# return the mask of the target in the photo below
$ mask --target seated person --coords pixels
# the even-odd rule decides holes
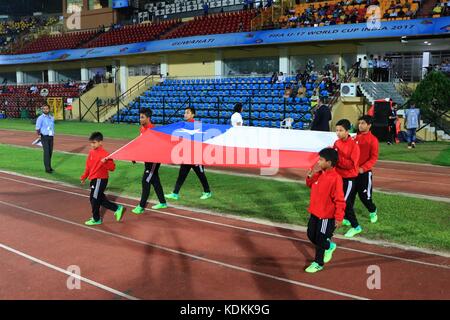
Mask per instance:
[[[286,78],[283,74],[283,72],[280,72],[278,76],[277,83],[284,83],[286,82]]]
[[[297,91],[297,96],[301,98],[304,98],[306,95],[306,88],[304,86],[300,85],[299,86],[299,87]]]
[[[32,85],[29,90],[30,93],[35,94],[39,92],[39,91],[36,85]]]
[[[442,7],[438,4],[433,8],[432,12],[435,14],[441,14],[442,10]]]
[[[292,93],[293,90],[292,90],[291,86],[287,86],[284,92],[283,98],[287,98],[291,97]]]

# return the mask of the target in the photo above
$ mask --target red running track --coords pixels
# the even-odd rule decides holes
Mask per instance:
[[[302,269],[311,262],[314,250],[303,232],[172,208],[160,211],[150,210],[138,217],[129,212],[136,202],[126,198],[114,199],[128,208],[121,222],[116,222],[111,212],[106,212],[103,226],[87,227],[82,223],[90,216],[87,190],[0,172],[0,261],[1,273],[0,299],[264,299],[450,299],[450,258],[413,251],[369,245],[349,240],[336,239],[338,247],[332,260],[322,272],[312,275],[304,273]],[[66,285],[69,275],[63,271],[73,265],[79,266],[81,273],[81,290],[68,290]],[[381,289],[370,290],[367,286],[369,266],[380,267]]]
[[[380,190],[392,192],[399,192],[438,197],[450,199],[450,168],[437,166],[379,161],[374,168],[374,187]],[[87,153],[89,149],[86,139],[78,136],[59,135],[55,137],[55,150],[77,153]],[[31,132],[7,130],[0,130],[0,143],[25,146],[31,146],[31,142],[35,139],[35,134]],[[298,169],[281,169],[277,175],[279,177],[303,181],[305,180],[306,170]],[[105,142],[105,148],[110,152],[114,151],[126,144],[128,140],[107,139]],[[259,175],[259,169],[241,169],[237,168],[229,169],[221,167],[215,169],[248,174]]]

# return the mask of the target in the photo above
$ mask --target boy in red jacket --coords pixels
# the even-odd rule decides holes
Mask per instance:
[[[337,245],[330,240],[336,227],[340,227],[343,221],[346,203],[344,199],[342,178],[336,171],[335,166],[338,160],[338,152],[331,148],[325,148],[319,152],[319,156],[318,165],[321,169],[317,172],[309,170],[306,179],[307,186],[311,188],[310,203],[308,210],[311,215],[309,220],[307,233],[308,237],[316,247],[316,253],[314,262],[304,270],[309,273],[314,273],[322,270],[324,264],[330,261]]]
[[[369,212],[371,223],[376,223],[378,218],[377,215],[377,209],[372,200],[372,168],[378,159],[378,155],[379,143],[377,139],[370,131],[373,121],[373,116],[365,115],[359,118],[359,132],[355,139],[360,149],[359,170],[359,174],[356,182],[358,195],[360,199]]]
[[[124,207],[109,201],[104,194],[108,181],[108,171],[115,171],[115,165],[112,159],[108,159],[109,153],[102,147],[103,135],[99,132],[93,132],[89,139],[91,147],[91,150],[86,161],[86,168],[84,173],[81,177],[81,182],[83,185],[87,177],[90,181],[90,186],[91,190],[90,195],[90,199],[93,217],[85,222],[86,225],[93,226],[102,224],[102,220],[100,216],[100,205],[115,212],[116,221],[120,221],[124,211]]]
[[[345,218],[342,225],[353,227],[345,233],[345,237],[352,237],[362,232],[362,229],[358,222],[353,208],[356,196],[356,179],[358,175],[358,167],[360,155],[359,145],[353,140],[349,133],[349,130],[351,125],[349,120],[345,119],[341,119],[336,124],[336,133],[339,139],[334,144],[334,149],[338,151],[338,161],[336,167],[337,174],[340,174],[343,179],[344,196],[346,201]]]

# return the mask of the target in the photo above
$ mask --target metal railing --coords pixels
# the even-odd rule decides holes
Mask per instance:
[[[80,112],[80,116],[79,121],[82,121],[89,112],[97,121],[98,122],[106,116],[107,116],[111,109],[115,109],[118,115],[122,108],[129,108],[127,101],[130,97],[144,88],[148,88],[152,85],[154,85],[159,76],[153,75],[149,75],[142,79],[130,88],[120,95],[114,98],[101,98],[97,97],[92,103],[85,104],[80,97],[80,106],[79,104]],[[86,112],[82,115],[81,108],[81,103],[86,108]],[[120,84],[116,83],[116,90]]]

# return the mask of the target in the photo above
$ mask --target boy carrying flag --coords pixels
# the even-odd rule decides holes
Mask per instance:
[[[180,167],[178,178],[177,178],[173,193],[164,196],[167,198],[174,200],[179,200],[179,192],[189,173],[191,169],[195,172],[201,183],[203,188],[203,193],[200,199],[205,200],[211,198],[212,194],[205,174],[204,167],[201,165],[197,165],[182,164]],[[184,119],[188,122],[195,122],[195,109],[192,107],[187,107],[185,110]]]
[[[104,193],[108,183],[109,171],[115,171],[115,164],[112,159],[108,159],[109,153],[102,147],[103,135],[99,132],[93,132],[89,139],[91,148],[86,161],[86,168],[84,173],[81,177],[81,182],[83,185],[87,177],[90,181],[90,199],[93,217],[85,222],[86,225],[93,226],[102,224],[102,220],[100,216],[100,205],[115,212],[116,221],[120,221],[124,211],[124,207],[109,201],[106,197]]]
[[[378,155],[379,143],[376,137],[370,131],[373,121],[373,116],[365,115],[359,118],[359,132],[356,137],[355,140],[360,149],[359,172],[356,183],[358,196],[363,204],[368,209],[371,223],[376,223],[378,219],[377,214],[377,209],[372,200],[372,177],[373,179],[372,169],[378,159]]]
[[[345,119],[341,119],[336,124],[336,132],[338,139],[334,144],[333,148],[338,151],[338,161],[336,167],[337,174],[340,174],[343,179],[344,197],[346,202],[345,217],[343,225],[353,227],[345,233],[345,237],[352,237],[362,232],[362,229],[358,222],[353,208],[356,196],[356,179],[358,175],[358,167],[360,155],[359,145],[353,140],[349,133],[351,125],[349,120]]]
[[[145,167],[144,172],[142,179],[142,188],[141,199],[139,205],[131,211],[136,214],[142,214],[145,210],[146,205],[150,194],[150,188],[152,184],[154,188],[160,204],[153,205],[151,209],[162,209],[167,208],[166,200],[165,199],[162,185],[161,184],[159,174],[160,163],[145,162],[144,167]],[[144,134],[148,130],[154,127],[151,121],[152,113],[150,109],[142,109],[140,112],[140,135]]]
[[[336,171],[335,167],[338,160],[338,152],[331,148],[325,148],[319,152],[319,157],[318,164],[320,171],[309,170],[306,179],[307,186],[311,188],[310,203],[308,210],[311,215],[308,224],[307,236],[316,247],[315,259],[309,267],[304,270],[308,273],[314,273],[322,270],[325,263],[330,261],[337,245],[331,241],[335,228],[341,226],[344,217],[344,213],[346,204],[344,199],[342,178]]]

